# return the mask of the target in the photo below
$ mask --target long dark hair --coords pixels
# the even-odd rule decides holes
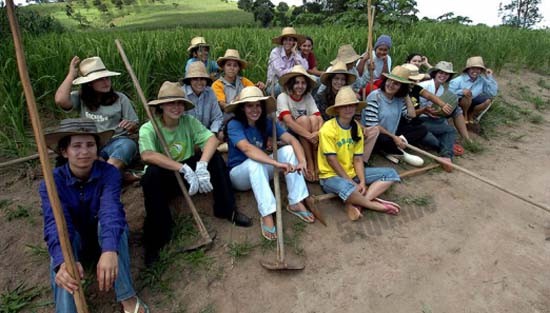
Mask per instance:
[[[68,161],[68,159],[64,157],[62,153],[67,150],[68,147],[71,141],[71,136],[66,136],[61,138],[58,142],[56,150],[57,156],[55,162],[55,167],[59,167],[65,165]],[[92,136],[94,137],[96,143],[98,156],[99,156],[100,148],[100,139],[98,135],[93,134]]]
[[[286,91],[290,94],[293,89],[293,87],[296,82],[297,77],[304,77],[305,81],[306,81],[307,87],[304,93],[304,95],[310,93],[313,87],[312,84],[308,78],[302,75],[298,75],[291,78],[287,81],[284,87],[285,87]]]
[[[83,84],[80,90],[80,97],[84,105],[91,111],[96,111],[101,105],[106,106],[110,106],[118,100],[119,96],[114,91],[112,87],[109,92],[105,93],[100,93],[94,90],[91,83],[92,82]]]
[[[430,77],[435,80],[436,75],[440,72],[442,72],[446,73],[446,72],[439,70],[434,70],[429,73]],[[444,82],[446,83],[450,81],[453,78],[453,74],[448,73],[449,75],[448,79]]]
[[[359,142],[361,138],[359,134],[359,126],[358,122],[354,119],[352,119],[351,127],[351,131],[352,139],[354,142]]]
[[[268,122],[267,117],[266,106],[265,101],[260,101],[262,110],[261,114],[258,120],[256,121],[255,126],[259,131],[262,137],[263,144],[266,145],[267,138],[272,135],[267,133],[267,124]],[[229,120],[228,120],[226,124],[227,126],[232,119],[238,121],[246,128],[250,127],[245,113],[244,108],[245,103],[241,103],[234,112],[235,115]],[[227,127],[224,127],[224,132],[225,138],[228,138]]]
[[[400,89],[399,89],[395,95],[395,97],[399,98],[403,98],[407,96],[409,94],[410,88],[409,84],[401,83]],[[385,92],[386,92],[386,81],[389,79],[385,76],[383,76],[382,81],[382,83],[380,89]]]

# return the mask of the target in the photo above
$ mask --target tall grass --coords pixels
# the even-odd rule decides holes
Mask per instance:
[[[280,28],[266,29],[247,28],[203,29],[176,28],[168,30],[140,31],[108,31],[78,32],[24,38],[28,67],[44,123],[50,124],[65,116],[54,104],[53,96],[57,87],[65,77],[70,59],[74,54],[83,58],[95,55],[100,55],[109,69],[122,72],[121,76],[113,79],[114,87],[128,94],[132,100],[138,101],[131,81],[116,50],[114,39],[120,39],[148,98],[154,98],[162,82],[166,80],[175,81],[183,76],[183,66],[188,57],[186,49],[191,38],[197,35],[205,36],[211,47],[211,58],[222,56],[226,48],[238,48],[242,57],[251,63],[243,74],[254,81],[260,80],[265,81],[269,53],[272,48],[271,39],[280,33]],[[419,51],[429,56],[432,64],[445,59],[454,63],[456,69],[461,70],[468,56],[482,55],[487,65],[497,71],[510,64],[518,68],[526,67],[544,73],[550,72],[550,37],[546,31],[530,31],[499,27],[473,26],[420,23],[407,29],[397,28],[376,30],[376,36],[385,33],[393,37],[394,45],[391,52],[394,64],[400,64],[411,51]],[[13,45],[9,43],[0,45],[0,155],[26,155],[33,149],[33,141],[28,135],[29,124],[14,57]],[[366,28],[347,28],[324,26],[298,28],[299,32],[312,36],[315,41],[314,50],[318,59],[319,67],[324,69],[335,56],[340,45],[351,43],[360,54],[366,47]],[[145,116],[140,103],[135,102],[141,119]]]

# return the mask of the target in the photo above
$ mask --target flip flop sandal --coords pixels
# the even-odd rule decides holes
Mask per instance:
[[[313,223],[314,221],[307,220],[306,217],[313,217],[313,215],[311,212],[307,211],[295,211],[290,209],[290,205],[287,205],[286,210],[290,213],[296,216],[306,223]]]
[[[388,204],[395,207],[399,210],[401,209],[400,205],[397,204],[397,203],[390,201],[384,200],[380,198],[374,198],[373,200],[382,204]]]
[[[464,154],[464,148],[460,145],[456,143],[453,146],[453,151],[455,156],[460,156]]]
[[[262,216],[261,218],[260,216],[261,233],[264,238],[269,241],[272,241],[277,239],[276,230],[276,226],[269,227],[263,224]],[[273,235],[270,237],[267,234]]]
[[[388,203],[380,203],[384,206],[385,210],[381,211],[382,212],[391,215],[398,215],[400,211],[399,208],[396,207]]]
[[[140,308],[143,307],[144,311],[144,313],[150,313],[150,311],[148,307],[140,298],[136,296],[136,301],[137,299],[136,305],[133,311],[133,312],[128,311],[124,310],[122,311],[125,313],[136,313],[140,312]]]

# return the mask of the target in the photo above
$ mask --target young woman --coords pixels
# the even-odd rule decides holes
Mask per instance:
[[[307,181],[318,181],[318,173],[317,158],[316,154],[318,142],[318,132],[324,122],[311,94],[311,90],[316,86],[316,82],[306,71],[301,65],[297,65],[279,79],[279,84],[284,87],[284,92],[277,97],[277,116],[293,134],[296,134],[304,149],[308,166],[305,174]]]
[[[160,142],[155,132],[151,121],[144,124],[140,129],[140,137],[139,141],[141,158],[148,165],[141,182],[143,189],[146,216],[144,224],[145,258],[146,264],[151,264],[158,259],[160,249],[171,239],[173,222],[169,205],[170,199],[181,193],[173,173],[178,170],[188,183],[190,196],[197,192],[206,193],[213,191],[213,212],[216,217],[230,220],[238,226],[252,226],[249,218],[237,210],[233,191],[224,160],[216,150],[219,142],[212,133],[190,114],[183,114],[188,110],[192,109],[193,105],[186,97],[178,83],[164,82],[160,89],[157,100],[150,101],[148,105],[155,109],[157,122],[168,146],[171,156],[164,155]],[[202,151],[196,152],[195,146],[199,146]]]
[[[400,207],[395,203],[377,198],[396,181],[400,181],[399,175],[393,168],[369,168],[365,169],[362,156],[364,144],[362,132],[359,124],[354,119],[355,114],[360,112],[364,107],[366,103],[358,101],[351,87],[345,86],[340,89],[336,97],[335,104],[327,108],[327,113],[335,117],[324,124],[320,131],[320,141],[318,153],[320,176],[320,183],[324,191],[335,193],[344,201],[346,213],[351,220],[356,220],[362,217],[361,209],[366,208],[394,215],[399,213]]]
[[[308,69],[308,63],[297,50],[298,43],[303,41],[305,37],[297,33],[293,27],[285,27],[282,31],[281,35],[272,39],[272,43],[279,45],[271,50],[269,57],[267,75],[267,92],[274,95],[276,98],[281,92],[281,87],[278,83],[280,77],[287,73],[296,65],[301,65],[306,69]]]
[[[307,60],[308,64],[308,68],[307,72],[312,75],[319,77],[324,73],[317,68],[317,61],[315,56],[313,52],[313,40],[310,36],[306,36],[303,42],[302,41],[299,47],[299,50],[303,58]]]
[[[107,70],[100,57],[93,57],[85,59],[81,62],[76,55],[71,61],[68,74],[56,92],[55,97],[55,103],[65,111],[78,110],[82,118],[88,118],[94,120],[99,131],[114,130],[114,137],[100,150],[100,157],[121,170],[131,163],[137,152],[137,143],[128,136],[137,132],[139,120],[131,102],[124,94],[113,90],[110,77],[121,74]],[[80,85],[80,91],[71,91],[72,85]],[[131,174],[125,174],[125,180],[133,180]]]
[[[416,117],[414,106],[409,96],[409,86],[412,82],[408,80],[410,73],[407,69],[401,66],[396,66],[390,74],[383,74],[381,88],[373,91],[367,98],[367,107],[363,110],[361,119],[364,126],[371,127],[375,126],[379,129],[380,133],[373,150],[382,152],[390,162],[398,163],[400,159],[414,166],[423,166],[423,161],[420,157],[409,154],[404,151],[407,141],[414,145],[420,142],[426,136],[427,132],[426,128],[421,125],[420,121],[410,120]]]
[[[382,74],[389,73],[392,65],[392,60],[389,51],[392,46],[392,41],[390,36],[386,35],[381,35],[376,41],[373,48],[372,56],[369,56],[364,55],[359,61],[357,65],[358,73],[362,76],[364,72],[368,81],[370,79],[370,75],[367,67],[367,63],[370,59],[372,57],[373,63],[373,77],[374,81],[382,79]]]
[[[297,139],[278,125],[276,129],[277,139],[289,144],[278,149],[278,160],[276,161],[264,152],[268,138],[272,135],[273,128],[272,120],[266,116],[275,110],[275,99],[265,95],[256,87],[245,87],[240,93],[238,101],[234,101],[226,107],[226,112],[235,114],[234,118],[229,121],[227,127],[227,135],[229,143],[228,165],[230,169],[230,177],[234,188],[242,191],[252,189],[256,200],[261,217],[261,234],[268,240],[276,240],[276,226],[272,215],[276,210],[276,200],[269,186],[269,181],[272,177],[274,169],[284,172],[288,193],[288,202],[287,211],[308,223],[313,223],[315,219],[312,213],[305,208],[304,201],[309,209],[315,210],[314,201],[309,195],[302,173],[306,171],[306,160],[303,149]]]
[[[408,55],[405,60],[405,64],[411,64],[416,66],[419,70],[420,71],[421,69],[423,74],[425,69],[425,71],[426,71],[432,68],[432,66],[429,62],[427,57],[419,53],[414,52]],[[429,75],[426,74],[421,80],[430,79]]]
[[[327,72],[332,70],[332,68],[337,62],[341,62],[345,64],[345,67],[350,74],[354,75],[356,79],[352,84],[353,90],[357,92],[366,85],[368,81],[368,77],[360,76],[356,67],[356,63],[361,57],[357,54],[352,45],[346,44],[339,47],[338,51],[337,56],[334,60],[330,62],[332,67],[327,68]],[[319,88],[317,94],[321,93],[329,86],[322,84]]]
[[[193,63],[198,61],[202,63],[205,67],[208,74],[211,80],[217,79],[218,75],[219,68],[217,64],[214,60],[210,60],[209,57],[210,46],[206,42],[204,37],[194,37],[191,41],[190,45],[187,49],[189,56],[185,66],[185,74],[189,70],[189,66]]]
[[[102,145],[109,141],[114,131],[110,130],[98,131],[95,122],[89,119],[66,119],[61,122],[59,127],[46,131],[45,139],[48,146],[58,153],[58,166],[54,170],[53,175],[69,233],[69,237],[80,278],[85,277],[82,264],[97,263],[96,273],[100,291],[109,291],[114,287],[116,298],[125,312],[149,312],[148,307],[137,297],[133,286],[130,268],[130,257],[128,245],[128,228],[121,200],[121,177],[119,171],[110,164],[97,160]],[[60,242],[50,201],[44,180],[39,188],[44,219],[44,236],[51,259],[51,283],[54,293],[56,312],[77,312],[72,293],[79,287],[77,281],[69,273],[62,254]]]

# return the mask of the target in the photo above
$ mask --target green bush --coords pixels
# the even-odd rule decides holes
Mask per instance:
[[[40,35],[48,33],[60,33],[64,31],[64,29],[58,21],[49,15],[43,15],[31,10],[23,10],[20,8],[16,7],[16,15],[18,19],[21,32],[36,35]],[[5,7],[0,9],[0,39],[4,39],[9,36],[11,36],[7,14],[7,10]]]

